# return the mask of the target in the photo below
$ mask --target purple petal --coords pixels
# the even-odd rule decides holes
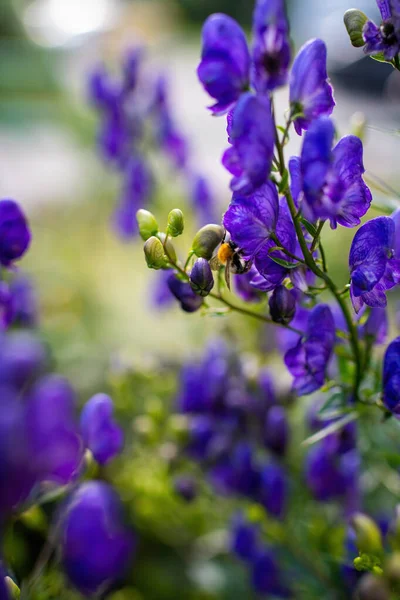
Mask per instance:
[[[104,394],[95,394],[85,405],[81,414],[81,427],[83,438],[87,448],[91,450],[96,461],[102,465],[106,464],[122,451],[123,443],[123,434],[122,430],[113,420],[113,403],[111,398]]]

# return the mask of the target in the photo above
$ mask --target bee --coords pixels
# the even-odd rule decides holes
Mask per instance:
[[[243,251],[232,240],[226,241],[226,233],[217,253],[210,261],[210,265],[213,270],[218,270],[221,266],[225,266],[225,279],[228,289],[230,290],[231,273],[236,274],[242,274],[246,273],[250,270],[253,261],[244,259],[242,255]]]

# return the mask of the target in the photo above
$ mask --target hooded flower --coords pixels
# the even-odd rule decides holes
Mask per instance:
[[[281,518],[285,515],[287,502],[288,490],[288,483],[285,472],[283,470],[278,464],[270,463],[265,466],[261,472],[261,479],[259,497],[259,501],[265,508],[270,515],[276,518]]]
[[[292,597],[290,590],[283,584],[281,572],[274,556],[274,552],[269,549],[265,548],[259,552],[252,562],[252,581],[253,587],[256,593],[264,595],[266,594],[282,598],[288,598]]]
[[[122,451],[124,437],[122,429],[113,421],[113,403],[111,398],[105,394],[95,394],[85,405],[81,414],[81,428],[83,437],[86,447],[90,449],[96,461],[102,465],[106,464]]]
[[[324,384],[326,369],[334,347],[335,341],[335,323],[330,309],[327,305],[321,304],[314,307],[309,316],[307,324],[307,329],[304,336],[300,339],[295,347],[286,352],[284,359],[287,367],[294,377],[293,387],[299,395],[305,395],[313,392],[320,388]]]
[[[371,21],[367,21],[364,26],[362,32],[365,43],[364,52],[369,55],[383,54],[385,59],[389,61],[396,57],[400,50],[400,4],[399,0],[377,0],[378,7],[381,13],[382,18],[382,22],[379,27]]]
[[[0,201],[0,264],[6,267],[10,266],[14,261],[22,257],[28,248],[31,240],[31,235],[27,221],[20,207],[15,201],[8,199],[4,199]]]
[[[250,56],[245,35],[242,29],[234,19],[224,14],[213,14],[205,21],[202,31],[202,50],[201,61],[197,70],[198,77],[208,94],[218,102],[209,108],[215,114],[224,114],[236,102],[241,94],[248,88],[249,82]]]
[[[235,192],[248,195],[264,184],[269,177],[273,155],[274,143],[274,129],[269,96],[257,96],[249,92],[241,96],[235,107],[228,123],[229,142],[233,145],[223,154],[222,162],[226,169],[234,176],[231,181],[230,187]]]
[[[179,280],[175,275],[171,275],[168,279],[168,286],[171,292],[176,298],[180,302],[182,310],[186,312],[194,312],[198,310],[203,303],[203,298],[195,293],[192,289],[189,283]]]
[[[358,313],[364,303],[372,307],[385,307],[387,303],[385,292],[400,283],[400,261],[392,255],[395,243],[395,222],[391,217],[380,216],[366,223],[356,232],[350,249],[349,264],[351,279],[350,293],[354,309]]]
[[[238,513],[234,517],[231,528],[231,539],[230,544],[231,550],[236,556],[245,561],[250,561],[257,555],[259,544],[259,529],[256,525],[246,520],[242,513]]]
[[[367,319],[364,324],[359,327],[359,333],[360,337],[367,337],[373,338],[374,343],[378,344],[382,344],[385,342],[388,332],[388,317],[386,308],[371,308]]]
[[[304,201],[312,220],[323,219],[329,219],[332,228],[336,228],[337,223],[347,227],[353,227],[360,224],[360,218],[366,213],[370,206],[372,197],[369,189],[362,179],[364,171],[362,142],[358,137],[351,135],[343,137],[331,151],[335,132],[333,123],[329,118],[321,117],[311,124],[304,138],[300,162],[302,186],[304,194]]]
[[[388,410],[398,413],[400,404],[400,337],[398,337],[389,344],[384,357],[383,368],[383,401]]]
[[[313,120],[322,115],[330,115],[335,105],[332,88],[328,81],[326,65],[327,53],[325,43],[319,39],[314,39],[307,42],[299,51],[294,61],[291,72],[290,79],[290,99],[291,111],[295,115],[300,113],[302,116],[297,117],[294,122],[295,129],[299,135],[308,128]]]
[[[262,93],[276,88],[285,84],[286,82],[291,55],[288,23],[286,15],[284,0],[258,0],[255,7],[253,18],[253,35],[254,39],[252,56],[253,62],[252,82],[257,92]]]

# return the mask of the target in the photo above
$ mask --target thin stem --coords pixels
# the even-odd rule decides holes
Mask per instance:
[[[193,254],[194,253],[190,252],[185,263],[184,267],[184,271],[186,272],[190,261],[193,255]]]
[[[271,235],[271,239],[276,243],[279,248],[279,250],[283,252],[289,257],[297,261],[302,264],[305,264],[305,261],[288,250],[284,247],[274,232]]]
[[[310,252],[313,253],[315,250],[320,241],[320,235],[324,226],[325,222],[325,220],[321,220],[319,223],[315,236],[314,236],[312,244],[310,248]]]

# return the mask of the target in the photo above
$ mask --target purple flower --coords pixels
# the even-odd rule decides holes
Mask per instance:
[[[94,104],[95,107],[106,112],[111,113],[118,110],[120,97],[120,88],[110,77],[104,65],[100,64],[90,73],[88,81],[88,93],[90,102]]]
[[[171,292],[180,303],[182,310],[189,313],[197,311],[203,303],[202,297],[196,294],[192,289],[189,283],[179,280],[175,275],[171,275],[168,279],[168,285]]]
[[[122,515],[122,505],[119,497],[110,485],[103,482],[92,481],[83,484],[72,494],[62,518],[61,545],[63,566],[70,581],[84,596],[103,594],[123,575],[131,560],[136,543],[135,537],[125,526]]]
[[[275,322],[287,325],[293,320],[296,310],[296,300],[293,292],[284,286],[280,285],[275,288],[269,300],[269,307],[271,319]]]
[[[266,447],[277,455],[281,456],[285,455],[287,449],[289,438],[289,426],[286,411],[283,406],[275,405],[277,406],[271,406],[268,411],[265,419],[264,434],[264,442]]]
[[[153,181],[152,174],[146,161],[141,156],[136,156],[130,160],[125,171],[125,179],[122,194],[113,216],[113,220],[116,231],[123,241],[128,241],[137,234],[138,230],[136,218],[136,213],[138,209],[148,204],[153,190]]]
[[[274,557],[273,552],[269,549],[265,548],[261,551],[260,551],[252,562],[252,581],[253,587],[258,594],[270,594],[282,598],[288,598],[292,596],[288,588],[281,582],[281,574],[277,563]]]
[[[202,31],[202,50],[201,61],[197,70],[198,77],[208,94],[218,102],[209,108],[215,114],[224,114],[236,102],[241,94],[248,88],[249,82],[250,57],[244,32],[237,22],[229,16],[222,14],[213,14],[206,19]]]
[[[123,72],[123,89],[124,93],[129,93],[133,91],[136,87],[138,81],[139,75],[139,71],[144,55],[144,51],[142,47],[138,46],[138,47],[128,49],[124,57],[122,66]]]
[[[365,323],[359,327],[359,333],[360,337],[369,337],[373,338],[374,342],[378,344],[382,344],[385,342],[388,332],[388,317],[386,308],[371,308],[367,319]]]
[[[92,452],[95,459],[99,464],[104,465],[106,464],[122,451],[124,438],[122,428],[113,421],[113,403],[111,398],[105,394],[95,394],[85,405],[82,411],[80,423],[84,442],[87,448]]]
[[[154,281],[152,283],[150,291],[151,301],[152,307],[161,310],[165,309],[169,307],[175,302],[174,297],[171,292],[168,285],[168,280],[171,275],[171,271],[160,269],[155,275]]]
[[[9,286],[6,282],[0,280],[0,329],[7,329],[13,320],[12,304],[12,298]]]
[[[258,498],[260,482],[260,473],[254,459],[254,451],[251,445],[247,441],[243,441],[236,444],[229,455],[212,468],[210,473],[212,482],[218,493],[225,494],[230,494],[235,493],[255,499]]]
[[[381,216],[366,223],[356,232],[350,249],[349,262],[351,281],[350,293],[354,309],[358,313],[364,303],[372,307],[385,307],[387,303],[385,292],[400,283],[400,261],[393,257],[395,226],[393,218]]]
[[[321,304],[314,307],[309,315],[305,335],[300,339],[295,347],[286,352],[284,359],[286,365],[290,372],[294,377],[293,387],[299,395],[304,395],[312,393],[321,387],[324,383],[326,370],[335,344],[335,323],[329,306]]]
[[[245,520],[244,515],[240,513],[234,516],[231,528],[231,533],[230,546],[231,550],[236,556],[245,561],[252,561],[257,556],[258,550],[258,541],[259,531],[257,526]]]
[[[259,501],[271,516],[281,519],[284,517],[286,510],[288,490],[288,484],[286,476],[283,470],[278,464],[270,463],[263,468],[261,472],[261,479],[259,495]]]
[[[248,272],[241,275],[233,278],[234,289],[237,295],[241,298],[246,302],[260,302],[265,294],[260,290],[256,289],[252,284],[255,277],[260,276],[255,266],[253,264]]]
[[[190,274],[190,285],[193,291],[200,296],[204,297],[208,295],[211,291],[214,285],[214,280],[212,272],[210,266],[208,262],[205,258],[199,258],[194,264]]]
[[[319,501],[324,502],[345,496],[351,491],[353,491],[358,472],[359,460],[356,450],[351,450],[341,453],[324,440],[322,442],[311,449],[306,459],[306,476],[307,484],[315,498]]]
[[[322,115],[330,115],[335,105],[332,88],[327,79],[326,61],[327,57],[327,52],[325,44],[322,40],[314,39],[307,42],[299,51],[294,61],[291,72],[290,79],[290,102],[292,114],[295,115],[301,113],[302,116],[295,118],[294,125],[297,133],[301,135],[302,130],[306,130],[314,119]]]
[[[6,267],[10,266],[14,261],[22,257],[28,248],[31,240],[31,235],[26,218],[18,204],[14,201],[9,199],[4,199],[0,201],[0,264]]]
[[[11,282],[9,287],[11,296],[10,303],[10,310],[12,314],[12,322],[22,327],[33,327],[37,324],[38,318],[38,301],[32,281],[26,276],[19,273]]]
[[[228,209],[223,217],[223,223],[227,231],[230,233],[232,241],[240,247],[246,257],[250,259],[255,257],[270,239],[271,235],[275,230],[278,221],[279,209],[278,195],[275,187],[271,182],[267,182],[250,196],[246,197],[235,195]]]
[[[342,138],[335,147],[331,150],[335,132],[333,122],[327,117],[321,117],[311,124],[305,136],[301,156],[301,166],[302,186],[304,193],[304,200],[313,221],[319,219],[329,219],[332,228],[336,228],[338,223],[346,227],[353,227],[360,224],[360,218],[366,213],[370,206],[372,198],[371,192],[362,179],[362,175],[365,170],[363,164],[363,149],[361,140],[355,136],[351,135]]]
[[[209,223],[220,222],[221,218],[221,214],[218,210],[216,199],[212,194],[208,180],[204,177],[199,175],[193,177],[191,182],[190,191],[191,200],[197,215],[199,216],[200,225],[205,225]]]
[[[233,145],[225,151],[222,160],[223,165],[233,176],[230,186],[232,191],[246,195],[250,194],[266,183],[270,173],[274,146],[274,129],[269,96],[257,96],[249,92],[242,95],[234,108],[229,129],[229,142]]]
[[[252,75],[252,82],[257,92],[262,93],[272,90],[286,83],[291,54],[289,35],[289,28],[286,15],[284,0],[257,0],[253,17],[253,33],[254,39],[252,56],[254,65]]]
[[[389,344],[385,353],[383,365],[383,401],[388,410],[398,413],[399,411],[400,399],[400,337],[398,337]]]
[[[98,145],[102,156],[105,160],[116,164],[117,166],[122,167],[125,165],[131,151],[131,133],[123,111],[119,106],[114,112],[104,114],[98,135]]]
[[[46,352],[44,346],[38,338],[28,331],[14,331],[6,335],[1,339],[0,352],[0,383],[4,383],[13,387],[19,390],[29,387],[37,376],[43,371],[46,363]]]
[[[382,23],[378,28],[372,21],[367,21],[363,28],[363,38],[365,42],[364,51],[367,55],[383,54],[385,59],[389,61],[393,60],[400,51],[400,4],[398,0],[377,0],[378,7],[381,13]]]

